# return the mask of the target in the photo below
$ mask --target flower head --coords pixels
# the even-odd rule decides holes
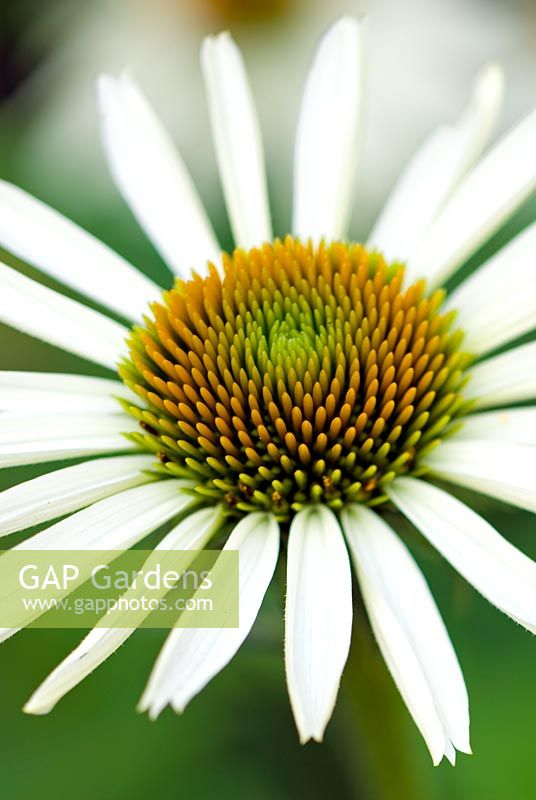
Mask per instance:
[[[459,351],[463,332],[453,329],[453,313],[439,313],[444,294],[439,290],[426,297],[424,281],[403,288],[403,267],[386,265],[380,254],[369,255],[362,246],[337,243],[316,247],[288,238],[247,252],[236,250],[232,257],[224,256],[221,270],[212,265],[209,276],[181,282],[164,295],[164,303],[153,303],[153,318],[135,330],[129,341],[130,357],[119,370],[126,384],[143,399],[141,407],[122,401],[145,431],[131,434],[134,442],[158,457],[172,475],[193,480],[201,497],[219,502],[238,515],[268,509],[283,523],[310,503],[322,503],[337,511],[350,501],[376,505],[386,501],[385,487],[398,475],[414,473],[421,457],[451,431],[466,406],[460,393],[471,357]]]
[[[174,523],[158,548],[199,550],[230,524],[232,530],[223,549],[238,550],[240,559],[240,624],[235,629],[174,629],[167,639],[140,703],[154,717],[169,703],[179,712],[232,658],[252,628],[279,558],[286,556],[285,664],[290,698],[301,741],[321,739],[332,712],[350,644],[353,609],[351,560],[376,638],[395,681],[436,762],[470,750],[467,693],[458,660],[426,582],[395,526],[402,514],[493,604],[531,631],[536,630],[536,566],[471,509],[436,484],[440,478],[536,512],[536,407],[510,408],[536,396],[535,344],[514,341],[536,327],[536,292],[530,266],[536,247],[536,225],[527,229],[452,291],[442,289],[459,267],[536,188],[535,113],[526,118],[478,161],[493,129],[502,97],[502,75],[495,65],[482,71],[462,119],[433,133],[407,167],[365,246],[345,239],[360,140],[362,56],[361,24],[347,17],[334,25],[321,42],[306,84],[296,139],[292,236],[273,238],[259,126],[240,54],[228,35],[206,40],[201,54],[218,163],[237,250],[223,255],[186,168],[150,107],[129,77],[100,79],[99,92],[104,146],[114,179],[137,219],[177,277],[164,290],[56,212],[7,183],[0,184],[0,244],[133,324],[131,328],[0,265],[0,320],[117,372],[122,380],[19,372],[0,373],[0,466],[9,466],[85,456],[93,458],[14,486],[1,494],[0,533],[7,534],[69,514],[18,546],[36,549],[126,549],[165,523]],[[96,628],[45,681],[26,705],[29,713],[44,713],[126,640],[133,630]],[[329,593],[329,605],[317,591],[320,580]]]

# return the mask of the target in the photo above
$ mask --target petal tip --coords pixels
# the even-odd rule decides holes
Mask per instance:
[[[501,99],[504,92],[505,84],[505,74],[502,65],[496,62],[491,62],[482,67],[476,78],[475,85],[475,93],[480,102],[496,104],[497,98]]]
[[[178,701],[172,700],[171,702],[171,706],[173,710],[176,714],[181,715],[184,713],[187,703],[187,701]]]
[[[53,706],[49,704],[44,705],[37,700],[34,694],[25,704],[22,709],[23,713],[34,716],[42,716],[48,714],[52,710]]]
[[[322,743],[323,742],[325,730],[327,723],[320,728],[318,726],[308,725],[309,726],[304,725],[303,721],[300,722],[296,719],[296,724],[298,731],[299,741],[301,745],[305,745],[310,742]]]
[[[345,14],[336,20],[328,30],[328,34],[333,32],[346,30],[358,33],[361,29],[364,20],[356,17],[350,14]]]
[[[137,709],[139,711],[141,710],[147,712],[148,717],[151,722],[155,722],[158,718],[162,710],[162,708],[155,705],[149,705],[144,709],[140,709],[139,705]]]

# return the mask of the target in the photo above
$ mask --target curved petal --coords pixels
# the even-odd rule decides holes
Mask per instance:
[[[430,134],[407,166],[394,188],[369,238],[369,246],[380,250],[388,260],[407,260],[414,252],[455,187],[480,154],[487,143],[495,125],[502,102],[504,91],[504,77],[501,69],[495,65],[489,65],[478,75],[469,104],[455,125],[442,127]]]
[[[172,630],[159,656],[139,705],[140,710],[148,710],[151,718],[155,718],[169,702],[177,712],[182,712],[191,699],[202,690],[209,681],[226,666],[236,653],[252,628],[276,566],[279,549],[279,527],[273,515],[260,512],[249,514],[237,524],[223,550],[239,550],[239,626],[235,628],[176,628]]]
[[[449,744],[465,753],[471,753],[469,741],[469,703],[462,672],[445,626],[424,577],[406,547],[378,514],[363,506],[351,505],[342,512],[342,524],[347,538],[372,624],[388,665],[406,703],[425,739],[435,762],[440,761]]]
[[[131,397],[124,384],[119,381],[73,374],[27,372],[0,370],[0,411],[11,411],[41,413],[54,413],[77,412],[103,414],[124,413],[116,397]]]
[[[190,176],[171,140],[150,106],[132,80],[125,75],[118,79],[102,75],[98,84],[98,97],[101,116],[103,144],[114,181],[139,223],[163,258],[176,274],[186,277],[191,269],[202,271],[208,260],[218,261],[220,249]]]
[[[464,390],[464,394],[475,402],[475,407],[480,409],[528,400],[536,397],[536,342],[531,342],[482,361],[471,369],[471,378]]]
[[[182,489],[191,488],[190,482],[176,480],[163,480],[132,488],[102,500],[58,522],[26,540],[14,548],[20,550],[86,550],[111,551],[111,559],[113,552],[130,548],[144,537],[186,509],[193,501]],[[18,629],[0,629],[0,642],[13,635]],[[42,612],[36,610],[34,620]]]
[[[536,223],[524,231],[462,283],[447,299],[446,309],[458,311],[457,323],[466,331],[464,346],[470,352],[483,354],[495,349],[514,339],[527,333],[536,327],[536,285],[533,262],[536,251]]]
[[[105,453],[132,450],[134,446],[122,435],[132,427],[132,421],[126,414],[64,414],[36,415],[30,412],[5,412],[0,415],[0,467],[17,466]]]
[[[304,239],[312,238],[316,242],[323,238],[330,239],[344,238],[348,221],[357,164],[360,134],[362,79],[362,26],[352,17],[344,17],[334,24],[321,41],[306,82],[297,130],[295,147],[293,233]]]
[[[342,522],[374,630],[387,663],[410,711],[429,746],[434,762],[438,763],[446,752],[448,744],[470,754],[468,697],[462,672],[444,624],[424,577],[404,544],[377,513],[357,504],[348,506],[342,513]]]
[[[392,609],[378,590],[363,574],[360,578],[361,589],[373,631],[385,661],[399,691],[429,749],[435,767],[440,763],[448,748],[453,746],[447,738],[440,718],[434,705],[434,699],[424,673],[410,642]]]
[[[145,276],[103,243],[79,227],[55,210],[13,185],[0,180],[0,245],[18,257],[106,307],[131,320],[138,320],[146,310],[150,301],[159,297],[161,293],[160,287]]]
[[[49,713],[60,699],[83,680],[121,646],[136,629],[130,628],[98,628],[93,629],[65,660],[55,669],[37,689],[24,707],[26,713],[39,715]],[[164,550],[192,550],[192,559],[195,555],[197,550],[202,549],[214,533],[215,528],[221,521],[220,513],[213,508],[206,508],[192,513],[183,520],[165,536],[155,549],[156,552]],[[147,570],[152,568],[155,559],[151,556],[145,563],[143,569]],[[186,569],[187,564],[181,561]]]
[[[506,134],[466,177],[429,230],[418,250],[408,263],[408,279],[425,278],[434,286],[444,283],[457,268],[491,236],[526,199],[536,188],[536,150],[534,143],[536,132],[536,110]]]
[[[436,475],[450,482],[473,489],[519,507],[536,513],[536,448],[519,444],[513,444],[496,441],[474,440],[472,441],[446,441],[433,450],[422,462],[423,466],[430,468]]]
[[[489,523],[461,502],[446,492],[421,480],[409,478],[397,478],[386,491],[395,504],[460,574],[494,605],[530,631],[536,632],[536,564],[502,537]]]
[[[201,53],[212,131],[221,179],[235,242],[238,247],[249,249],[272,240],[272,235],[262,141],[256,109],[240,51],[228,33],[223,33],[218,36],[205,39]]]
[[[149,455],[134,455],[92,460],[49,473],[24,482],[0,492],[0,537],[60,517],[124,490],[151,481],[151,476],[147,471],[154,465],[154,458]]]
[[[291,524],[288,543],[287,589],[285,617],[285,662],[288,688],[292,707],[301,742],[305,742],[312,738],[321,741],[335,704],[342,672],[348,656],[352,622],[352,595],[350,562],[339,524],[333,512],[323,505],[313,505],[297,513]]]
[[[128,329],[98,312],[41,285],[5,265],[0,262],[0,321],[30,335],[94,362],[113,369],[125,348],[124,341],[128,334]]]
[[[496,411],[492,411],[476,414],[472,414],[463,419],[463,427],[453,436],[452,441],[469,440],[501,441],[512,444],[529,445],[536,446],[536,407],[529,407],[525,408],[503,408]]]
[[[58,522],[17,545],[17,549],[40,550],[67,550],[71,549],[88,550],[124,550],[130,547],[150,532],[182,512],[192,503],[192,498],[182,490],[192,488],[192,482],[172,479],[164,479],[141,486],[126,490],[114,496],[102,500]]]

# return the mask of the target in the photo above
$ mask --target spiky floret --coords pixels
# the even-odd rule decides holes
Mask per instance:
[[[126,405],[143,428],[130,436],[141,447],[159,454],[160,469],[172,475],[193,478],[201,496],[223,502],[234,514],[269,508],[283,521],[308,502],[321,501],[336,509],[349,500],[375,504],[385,501],[384,486],[399,474],[418,473],[420,456],[450,432],[466,408],[461,392],[472,356],[460,351],[463,332],[452,329],[454,314],[441,314],[442,290],[426,297],[424,281],[402,289],[403,265],[387,265],[381,256],[355,244],[305,245],[289,237],[255,250],[223,255],[223,270],[211,265],[208,276],[179,281],[152,306],[153,318],[133,330],[129,341],[130,357],[120,367],[121,378],[142,398],[141,406]]]

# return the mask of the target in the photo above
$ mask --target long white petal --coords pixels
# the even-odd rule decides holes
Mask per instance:
[[[125,347],[124,341],[128,334],[128,329],[98,312],[41,285],[0,262],[0,321],[30,335],[94,362],[113,369]]]
[[[255,105],[240,51],[228,33],[223,33],[218,36],[205,39],[201,53],[212,131],[223,188],[236,246],[249,249],[272,239],[272,234],[262,140]]]
[[[525,408],[507,408],[470,415],[463,420],[463,426],[453,437],[452,441],[478,440],[499,441],[513,444],[536,445],[536,407],[529,407]]]
[[[103,143],[111,172],[117,186],[139,223],[167,263],[177,275],[187,276],[192,268],[202,271],[208,260],[216,261],[219,257],[220,249],[191,178],[174,145],[150,106],[132,80],[124,75],[118,79],[102,75],[98,84],[98,95],[101,117]]]
[[[463,752],[470,752],[468,697],[462,672],[445,626],[424,577],[404,544],[377,513],[356,504],[347,507],[342,513],[342,524],[350,546],[363,594],[375,632],[389,667],[406,703],[425,739],[436,763],[443,757],[447,742]]]
[[[536,632],[536,564],[502,537],[489,523],[461,502],[446,492],[423,481],[411,478],[397,478],[386,491],[397,506],[463,577],[494,605],[532,632]]]
[[[457,323],[467,332],[463,347],[472,352],[484,354],[536,328],[536,282],[534,278],[534,255],[536,251],[536,223],[525,230],[468,278],[447,298],[446,309],[458,311]]]
[[[354,18],[344,17],[334,24],[321,41],[306,82],[297,130],[295,147],[293,232],[304,239],[311,237],[314,241],[344,238],[349,216],[358,157],[362,98],[362,27]]]
[[[393,610],[374,584],[365,575],[360,574],[360,585],[373,631],[385,661],[398,689],[427,745],[434,765],[438,765],[451,745],[434,704],[434,699],[421,665],[408,637]]]
[[[471,379],[464,390],[464,394],[475,401],[475,407],[479,409],[519,402],[536,398],[536,342],[532,342],[512,349],[501,354],[487,359],[473,367],[471,371]]]
[[[172,630],[158,658],[140,702],[140,709],[148,711],[154,719],[169,702],[177,712],[182,712],[191,699],[202,690],[209,681],[229,663],[251,630],[274,572],[279,552],[279,526],[271,514],[251,513],[237,524],[223,550],[237,550],[239,554],[239,626],[235,628],[176,628]]]
[[[98,502],[87,508],[77,512],[17,545],[17,549],[38,550],[121,550],[128,549],[147,534],[183,511],[193,500],[183,490],[191,487],[191,482],[171,479],[165,479],[145,485],[132,488]]]
[[[93,629],[63,662],[59,664],[34,693],[25,706],[24,711],[31,714],[45,714],[51,711],[60,699],[83,680],[121,646],[136,629],[130,628],[98,628]],[[213,534],[215,526],[221,519],[215,508],[205,508],[190,514],[169,532],[154,550],[192,550],[192,559],[198,550],[203,548]],[[143,570],[150,569],[154,560],[151,556],[145,563]]]
[[[182,490],[192,486],[187,481],[163,480],[129,489],[100,501],[56,523],[18,545],[14,549],[25,550],[85,550],[122,551],[131,547],[147,535],[183,511],[192,503],[192,499]],[[0,642],[15,634],[18,629],[0,629]],[[34,620],[41,612],[35,611]]]
[[[148,471],[154,463],[154,458],[149,455],[134,455],[113,457],[89,461],[52,472],[27,481],[0,492],[0,537],[60,517],[124,490],[151,481]]]
[[[126,414],[90,414],[80,413],[40,415],[28,412],[5,412],[0,415],[0,467],[16,466],[104,453],[132,450],[133,446],[122,434],[132,429],[132,422]]]
[[[455,125],[442,127],[430,134],[410,162],[395,186],[369,238],[369,246],[381,250],[388,260],[406,260],[414,253],[429,227],[462,177],[478,157],[487,143],[492,132],[501,106],[504,90],[504,78],[501,68],[491,64],[480,73],[475,83],[469,104]]]
[[[287,590],[285,617],[285,662],[288,688],[292,707],[301,742],[305,742],[312,738],[321,741],[335,704],[342,672],[348,656],[352,623],[352,595],[350,562],[340,527],[334,513],[324,505],[315,505],[298,512],[291,524],[288,543]]]
[[[14,371],[0,371],[0,411],[31,411],[36,414],[51,413],[79,412],[90,413],[124,413],[116,397],[132,397],[124,385],[119,381],[73,374],[46,373]]]
[[[493,234],[536,188],[536,150],[534,143],[536,132],[536,110],[505,135],[475,168],[466,177],[429,230],[417,252],[408,262],[408,281],[426,277],[432,286],[441,284],[480,246]]]
[[[422,463],[433,471],[436,475],[453,483],[473,489],[519,507],[536,513],[536,448],[520,444],[511,444],[498,441],[472,440],[470,441],[450,441],[444,442],[426,457]]]
[[[79,227],[55,210],[13,185],[0,180],[0,245],[18,257],[101,304],[132,320],[141,318],[150,301],[159,297],[161,290],[158,286],[100,241]]]

